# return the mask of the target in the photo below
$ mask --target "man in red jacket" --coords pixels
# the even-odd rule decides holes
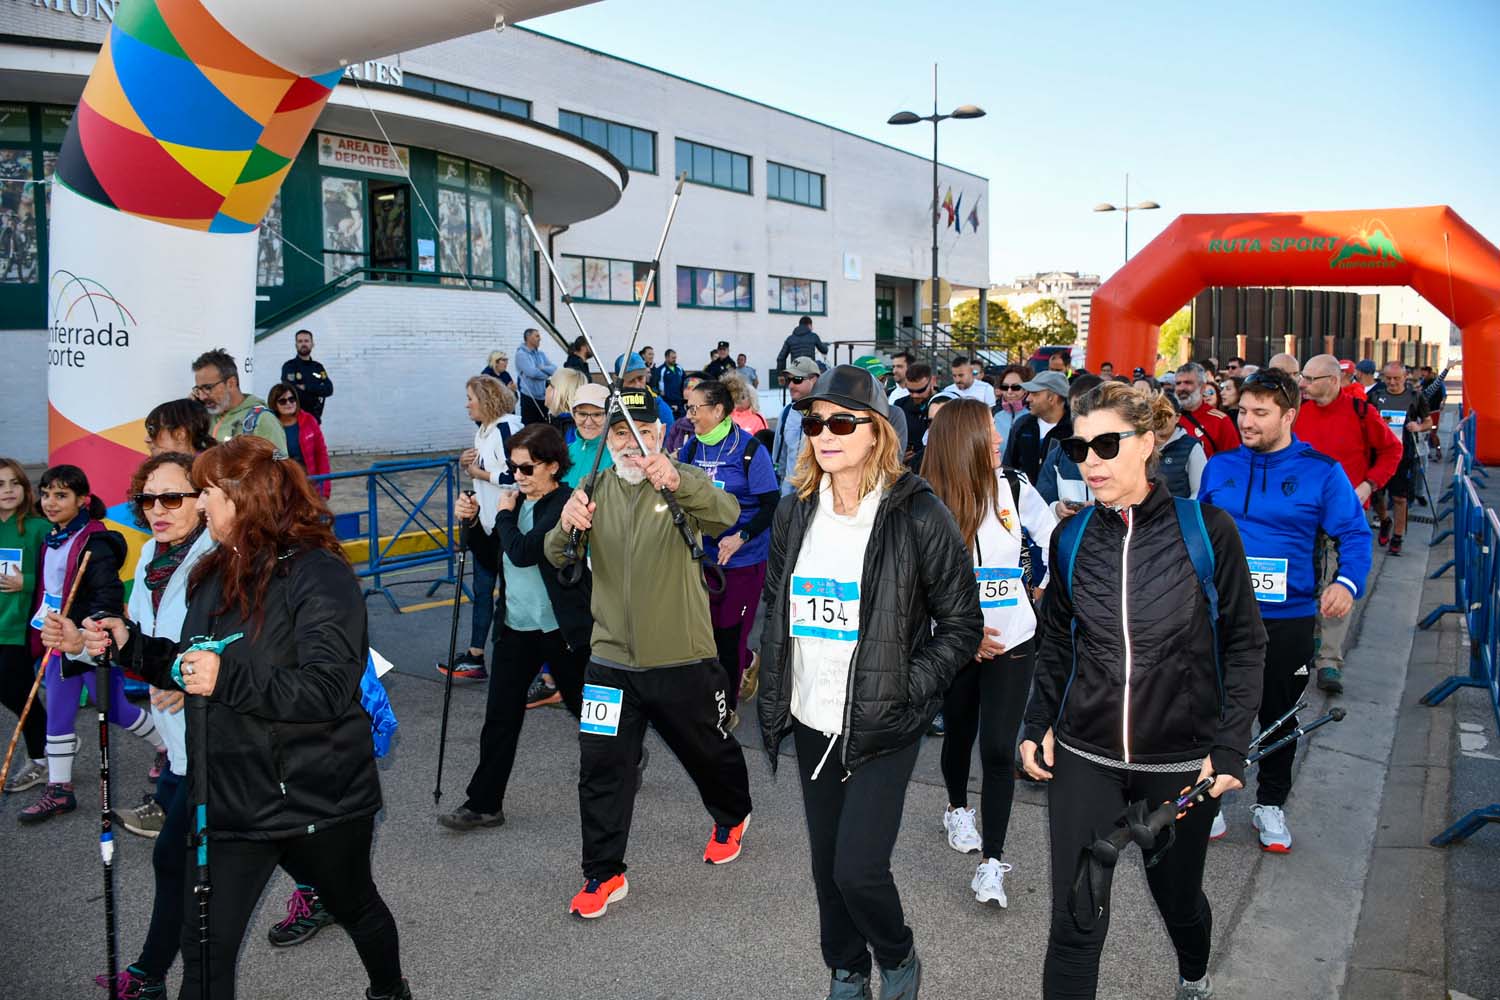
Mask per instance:
[[[1396,472],[1402,457],[1402,444],[1382,420],[1377,409],[1364,400],[1343,393],[1339,360],[1325,353],[1308,360],[1299,379],[1305,404],[1298,412],[1294,428],[1296,436],[1340,463],[1361,501],[1367,505],[1373,493],[1384,487]],[[1351,615],[1339,619],[1318,617],[1317,687],[1329,693],[1342,693],[1343,648]],[[1325,538],[1320,547],[1320,582],[1324,587],[1336,577],[1338,569],[1338,545]]]
[[[1206,378],[1205,369],[1199,364],[1190,362],[1177,369],[1174,391],[1180,407],[1179,424],[1187,434],[1199,440],[1207,457],[1239,448],[1242,444],[1235,422],[1225,413],[1206,404],[1203,398],[1203,388]]]

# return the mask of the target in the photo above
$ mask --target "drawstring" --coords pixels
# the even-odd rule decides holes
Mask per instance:
[[[810,780],[816,781],[834,746],[837,741],[839,733],[829,734],[829,741],[818,764],[812,772]]]

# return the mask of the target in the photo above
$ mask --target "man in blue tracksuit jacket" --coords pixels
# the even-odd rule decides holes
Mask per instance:
[[[1243,447],[1211,457],[1204,471],[1198,499],[1229,512],[1239,528],[1268,639],[1259,721],[1263,729],[1294,707],[1305,689],[1313,656],[1316,616],[1344,617],[1363,593],[1371,563],[1371,534],[1359,499],[1338,462],[1294,437],[1292,429],[1301,394],[1289,375],[1273,368],[1247,377],[1241,393],[1239,423]],[[1295,743],[1261,761],[1252,818],[1263,849],[1279,854],[1291,851],[1291,839],[1283,809],[1291,788]],[[1341,566],[1334,581],[1319,596],[1317,559],[1320,535],[1338,540]],[[1296,727],[1295,715],[1262,742],[1265,747]],[[1225,828],[1219,819],[1212,835],[1221,837]]]

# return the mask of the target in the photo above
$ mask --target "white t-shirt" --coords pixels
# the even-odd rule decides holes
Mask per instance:
[[[1013,649],[1034,636],[1037,622],[1032,604],[1021,577],[1022,525],[1027,530],[1044,555],[1050,551],[1050,542],[1057,520],[1050,507],[1024,475],[1018,473],[1020,484],[1020,510],[1018,519],[1010,486],[1002,471],[996,469],[1000,506],[999,514],[991,507],[979,527],[972,556],[980,587],[981,609],[986,627],[1000,629],[999,641],[1008,649]]]
[[[792,648],[793,684],[790,707],[793,718],[826,735],[842,734],[853,652],[859,636],[860,589],[866,550],[884,487],[869,492],[851,517],[834,512],[831,481],[825,477],[819,493],[817,509],[809,524],[793,567],[788,619]]]
[[[896,404],[899,400],[910,395],[910,391],[903,386],[897,386],[891,393],[888,398],[889,403],[892,405]]]
[[[519,432],[522,428],[520,418],[514,414],[508,414],[495,423],[482,426],[475,431],[474,447],[478,453],[481,466],[487,473],[494,474],[496,481],[477,479],[473,481],[476,500],[479,506],[479,520],[486,534],[493,534],[498,511],[499,481],[511,482],[508,472],[508,458],[503,441]],[[505,433],[501,431],[501,424],[506,425]]]
[[[1045,439],[1048,434],[1057,426],[1057,422],[1049,422],[1037,415],[1037,421],[1040,431],[1040,439]]]
[[[976,378],[967,389],[960,389],[955,383],[943,390],[963,398],[979,399],[992,409],[996,403],[996,396],[993,386],[986,382]]]

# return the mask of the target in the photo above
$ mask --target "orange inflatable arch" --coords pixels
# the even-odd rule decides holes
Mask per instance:
[[[1410,285],[1462,330],[1464,404],[1478,413],[1478,458],[1487,463],[1500,462],[1500,251],[1447,206],[1381,210],[1193,215],[1182,215],[1093,294],[1088,352],[1091,357],[1112,360],[1116,371],[1154,367],[1160,325],[1204,287],[1270,285],[1295,286]]]

